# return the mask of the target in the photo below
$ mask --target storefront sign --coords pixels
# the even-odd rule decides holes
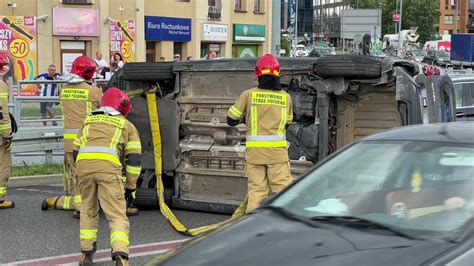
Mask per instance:
[[[168,41],[183,42],[187,42],[191,41],[191,19],[175,18],[167,17],[145,16],[145,40],[150,41]]]
[[[37,75],[37,54],[36,31],[36,22],[34,16],[0,16],[0,51],[7,53],[10,59],[10,69],[8,75],[13,72],[14,81],[25,80],[33,80]]]
[[[235,48],[237,48],[237,53],[236,57],[239,58],[253,57],[257,57],[258,55],[258,49],[257,45],[239,45]]]
[[[224,42],[226,42],[228,38],[228,27],[227,25],[219,24],[203,24],[202,39],[202,41]]]
[[[54,7],[53,10],[53,35],[72,36],[99,36],[99,9],[81,8],[72,8]]]
[[[119,53],[122,55],[123,59],[126,63],[135,61],[135,54],[136,50],[135,45],[136,32],[134,20],[119,20],[121,21],[116,21],[109,24],[110,50],[112,54]]]
[[[245,24],[233,24],[233,41],[236,42],[264,42],[265,40],[265,26],[263,25]]]

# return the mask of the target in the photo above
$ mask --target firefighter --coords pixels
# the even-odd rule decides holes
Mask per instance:
[[[129,246],[129,223],[126,213],[126,201],[133,201],[136,188],[136,182],[141,172],[141,145],[139,136],[135,126],[125,118],[132,107],[131,103],[127,95],[119,89],[112,87],[105,92],[101,102],[102,107],[92,112],[91,116],[87,117],[74,142],[74,153],[82,199],[82,206],[80,216],[80,241],[82,253],[80,265],[92,263],[92,257],[96,249],[96,243],[99,219],[99,203],[109,223],[111,233],[110,238],[112,249],[112,258],[116,261],[116,265],[128,265]],[[125,165],[125,180],[122,176],[123,161]]]
[[[14,202],[4,200],[7,192],[7,185],[11,169],[11,151],[12,133],[15,133],[17,129],[15,120],[8,110],[8,85],[3,81],[3,77],[8,71],[9,59],[5,53],[0,52],[0,170],[0,209],[12,208],[15,206]]]
[[[258,79],[258,87],[247,90],[242,93],[237,101],[228,111],[227,124],[234,127],[245,119],[247,127],[246,140],[246,175],[248,179],[248,202],[246,212],[250,212],[259,206],[261,200],[268,196],[269,192],[277,193],[291,183],[292,179],[290,169],[285,131],[287,126],[292,120],[293,116],[291,98],[288,93],[282,91],[279,79],[280,71],[279,63],[275,57],[270,54],[266,54],[258,59],[255,68],[255,74]]]
[[[96,69],[96,64],[92,59],[86,56],[80,56],[72,63],[71,73],[62,77],[69,82],[61,88],[60,97],[61,104],[63,111],[64,133],[64,142],[65,156],[64,160],[65,168],[65,188],[66,196],[59,196],[46,198],[42,203],[41,210],[46,210],[49,208],[68,210],[74,210],[74,218],[79,218],[79,213],[81,202],[81,198],[77,180],[77,173],[73,157],[73,142],[79,129],[90,112],[99,107],[102,95],[102,90],[91,85],[91,81]]]

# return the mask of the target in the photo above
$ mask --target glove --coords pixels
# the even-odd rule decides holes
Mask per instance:
[[[18,128],[17,125],[16,121],[12,114],[10,112],[9,115],[11,122],[11,128],[13,133],[17,133]]]
[[[11,145],[12,141],[12,137],[13,139],[12,135],[8,135],[10,136],[3,136],[4,144],[6,148],[4,149],[9,150],[10,150]]]
[[[134,189],[127,189],[126,187],[125,192],[125,198],[127,203],[127,207],[133,206],[134,204],[135,198],[135,194],[136,190]]]

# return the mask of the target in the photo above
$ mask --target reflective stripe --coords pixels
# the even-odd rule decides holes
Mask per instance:
[[[0,195],[3,195],[7,193],[7,187],[5,186],[1,187],[0,188]]]
[[[125,150],[136,149],[141,149],[141,142],[139,141],[129,141],[126,146],[125,149]]]
[[[75,195],[74,198],[74,202],[77,203],[82,203],[82,200],[80,195]]]
[[[96,240],[97,236],[98,229],[80,229],[80,239]]]
[[[64,134],[63,137],[65,139],[70,139],[74,140],[76,138],[76,134],[72,133],[68,134]]]
[[[133,166],[127,165],[126,168],[126,172],[130,174],[140,175],[141,171],[141,167],[140,166],[136,167],[138,166]]]
[[[112,139],[112,140],[110,144],[110,148],[117,149],[117,146],[120,138],[122,134],[122,128],[116,128],[116,130]]]
[[[103,153],[82,153],[77,156],[76,162],[83,160],[103,160],[111,162],[115,164],[120,167],[122,167],[122,165],[119,159],[116,155],[114,155]]]
[[[257,118],[258,116],[257,110],[257,106],[251,106],[251,135],[253,136],[257,136],[258,134]]]
[[[0,98],[8,98],[9,94],[8,96],[8,93],[0,93]]]
[[[64,132],[64,136],[63,134],[64,139],[75,139],[77,134],[79,130],[80,129],[66,129],[65,127]]]
[[[76,146],[80,147],[82,144],[81,140],[77,138],[75,138],[73,144]]]
[[[64,198],[63,209],[68,210],[70,209],[70,203],[71,197],[69,196],[67,196]]]
[[[279,141],[286,140],[286,136],[284,135],[260,135],[256,136],[248,136],[246,137],[247,141]]]
[[[114,231],[111,235],[111,244],[112,244],[117,241],[121,241],[127,244],[127,245],[129,244],[128,235],[126,233],[119,231]]]
[[[246,141],[246,147],[265,148],[286,148],[287,146],[287,141]]]
[[[285,127],[287,123],[287,118],[288,114],[287,112],[287,108],[282,108],[281,111],[281,117],[279,127],[277,133],[279,135],[283,135],[285,131]]]
[[[262,70],[261,71],[261,72],[263,75],[270,74],[272,73],[273,75],[278,76],[279,76],[280,72],[276,70],[273,70],[273,73],[272,72],[270,69],[264,69]]]
[[[79,150],[79,154],[84,153],[104,153],[114,155],[118,158],[118,154],[116,150],[108,147],[98,146],[88,146],[84,147],[81,147]]]
[[[9,123],[7,124],[0,124],[0,129],[10,129],[11,128],[11,124]]]
[[[229,112],[235,116],[235,117],[239,118],[244,114],[234,106],[232,106],[229,110]]]
[[[87,101],[86,104],[86,115],[88,115],[93,111],[92,108],[92,103],[89,101]]]
[[[89,133],[89,129],[90,125],[88,124],[84,126],[82,136],[80,139],[81,143],[81,147],[85,147],[83,146],[86,145],[87,141],[87,137]]]
[[[72,133],[77,134],[79,131],[79,129],[69,129],[65,128],[64,131],[64,133]]]

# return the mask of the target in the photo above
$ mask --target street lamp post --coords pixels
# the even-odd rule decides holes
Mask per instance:
[[[398,25],[398,53],[400,56],[400,52],[402,48],[401,32],[402,30],[402,14],[403,4],[403,0],[400,0],[400,15]]]

